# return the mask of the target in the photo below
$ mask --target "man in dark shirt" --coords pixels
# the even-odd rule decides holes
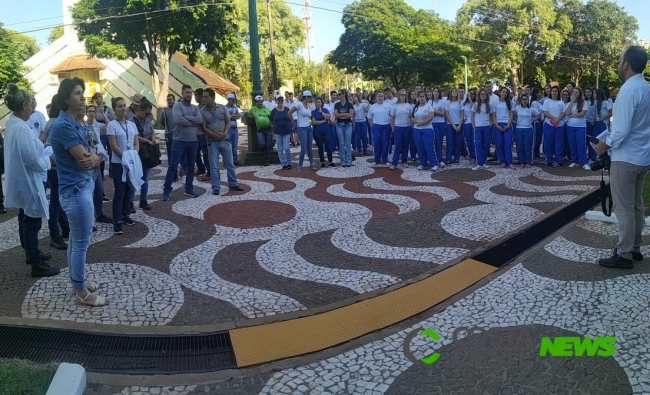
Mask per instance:
[[[354,119],[354,106],[347,100],[348,96],[348,92],[346,90],[342,90],[341,95],[338,97],[340,101],[335,104],[334,114],[337,124],[337,135],[339,143],[339,147],[341,156],[341,163],[342,167],[350,167],[352,164],[351,143],[352,139],[352,119]]]
[[[202,128],[203,132],[206,137],[209,157],[211,180],[213,195],[219,195],[221,186],[219,159],[220,153],[227,170],[228,183],[230,190],[239,191],[243,191],[243,188],[239,186],[236,176],[232,152],[232,147],[228,138],[228,131],[230,124],[230,115],[226,107],[215,102],[216,93],[210,88],[203,90],[203,100],[205,104],[200,110],[203,119]]]

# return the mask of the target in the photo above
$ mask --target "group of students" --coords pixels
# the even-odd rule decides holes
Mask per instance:
[[[383,164],[395,169],[400,162],[405,169],[410,161],[419,160],[418,170],[437,169],[457,162],[463,157],[469,159],[475,170],[485,169],[491,145],[495,146],[494,154],[503,168],[515,168],[512,145],[516,144],[518,165],[523,168],[530,166],[536,160],[540,160],[542,144],[546,162],[551,167],[563,167],[565,158],[571,161],[570,167],[580,167],[589,171],[589,164],[596,159],[596,153],[587,141],[587,136],[597,136],[608,129],[613,106],[607,88],[580,88],[570,81],[563,90],[556,86],[547,85],[543,88],[520,88],[515,92],[503,86],[494,94],[492,82],[488,81],[482,89],[473,88],[466,92],[464,85],[444,91],[437,87],[426,92],[419,87],[409,91],[402,89],[395,96],[391,89],[375,91],[372,95],[358,89],[355,95],[343,90],[333,91],[315,99],[309,91],[304,91],[299,100],[286,101],[282,95],[277,95],[274,100],[264,101],[261,96],[256,97],[256,107],[249,112],[256,121],[264,120],[263,128],[270,136],[262,136],[265,152],[269,155],[272,130],[278,142],[278,153],[284,169],[291,168],[289,148],[300,141],[316,142],[322,167],[326,166],[323,153],[327,153],[329,166],[335,166],[332,162],[332,152],[340,151],[342,167],[351,167],[352,152],[359,156],[368,155],[368,145],[373,145],[374,165]],[[315,169],[309,144],[302,144],[298,168],[301,172],[304,156],[308,155],[311,169]],[[293,98],[292,92],[285,92],[288,98]]]

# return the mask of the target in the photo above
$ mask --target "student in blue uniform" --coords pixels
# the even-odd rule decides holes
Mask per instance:
[[[376,101],[370,108],[367,118],[372,131],[373,139],[374,161],[372,165],[387,164],[388,160],[388,151],[390,147],[390,139],[391,131],[390,120],[391,106],[384,102],[384,93],[380,91],[374,96]]]
[[[554,167],[553,160],[555,159],[558,167],[563,167],[563,161],[564,137],[563,128],[560,128],[560,123],[564,116],[565,107],[563,102],[560,100],[559,87],[553,86],[551,89],[549,98],[544,102],[543,107],[545,121],[543,127],[543,137],[544,151],[546,158],[546,162],[549,167]]]
[[[584,170],[590,170],[587,160],[586,147],[586,123],[587,105],[584,99],[582,89],[576,86],[572,91],[572,99],[565,111],[565,117],[567,120],[566,129],[572,161],[569,167],[572,168],[582,165]]]
[[[448,94],[448,99],[445,103],[445,115],[447,120],[446,131],[447,148],[446,153],[446,157],[447,163],[458,163],[460,159],[463,133],[462,127],[463,117],[463,106],[461,102],[462,98],[460,97],[456,88],[451,88]]]
[[[414,106],[411,115],[411,121],[413,125],[413,132],[414,138],[418,152],[419,162],[418,170],[424,170],[428,163],[435,172],[438,168],[438,161],[434,147],[434,137],[435,131],[431,124],[435,111],[431,105],[426,102],[426,97],[424,92],[418,92],[418,104]]]
[[[477,165],[472,168],[472,170],[481,170],[486,168],[485,165],[492,137],[491,128],[491,122],[492,114],[494,110],[491,108],[490,101],[487,90],[481,89],[478,94],[478,100],[473,104],[471,118],[474,131],[475,148],[477,160]]]
[[[540,118],[541,112],[530,105],[530,98],[524,91],[518,96],[519,105],[514,108],[513,113],[517,122],[515,130],[516,145],[519,164],[523,168],[532,165],[534,141],[534,133],[533,126]]]
[[[464,119],[463,128],[463,139],[464,143],[467,148],[469,155],[470,160],[470,164],[475,165],[476,163],[476,152],[474,146],[474,139],[472,123],[471,116],[473,104],[477,101],[476,93],[476,89],[470,89],[463,101],[463,115]]]
[[[497,156],[503,168],[507,167],[514,168],[512,154],[512,143],[513,139],[512,132],[512,122],[513,118],[512,109],[512,104],[509,98],[509,88],[503,87],[499,90],[500,98],[496,103],[493,114],[494,134]]]
[[[445,134],[445,126],[446,128],[444,102],[441,97],[440,89],[436,87],[432,93],[432,99],[427,102],[434,110],[434,116],[432,120],[432,125],[434,132],[434,144],[436,156],[440,160],[439,165],[441,167],[445,167],[445,162],[441,161],[444,159],[442,152],[443,141]],[[449,145],[448,141],[447,145]]]

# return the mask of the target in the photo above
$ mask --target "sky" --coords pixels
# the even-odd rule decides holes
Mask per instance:
[[[52,27],[63,23],[63,8],[60,0],[22,0],[17,8],[16,0],[0,0],[0,22],[4,24],[5,28],[16,30],[35,37],[42,48],[46,45],[46,41]],[[339,37],[345,31],[341,22],[341,12],[345,6],[353,2],[353,0],[311,0],[312,36],[312,42],[311,59],[317,61],[322,60],[323,56],[338,46]],[[437,12],[442,18],[454,20],[457,11],[464,2],[463,0],[405,0],[408,4],[417,9],[431,9]],[[638,0],[615,0],[622,7],[630,14],[636,17],[639,22],[640,28],[637,33],[638,37],[650,40],[650,24],[643,23],[643,18],[647,13],[647,2]],[[284,0],[298,17],[302,18],[303,14],[301,0]],[[257,4],[265,4],[259,0]]]

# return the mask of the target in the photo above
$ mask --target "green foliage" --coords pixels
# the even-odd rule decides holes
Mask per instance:
[[[302,60],[299,52],[304,46],[306,35],[301,19],[294,15],[288,5],[279,1],[272,1],[270,4],[274,35],[275,54],[279,81],[295,79],[299,72]],[[240,97],[249,96],[252,90],[250,57],[249,52],[249,15],[247,3],[236,3],[234,7],[235,20],[238,28],[234,47],[229,51],[205,58],[207,63],[215,72],[230,80],[241,88]],[[262,89],[266,92],[273,91],[272,82],[271,53],[268,14],[266,4],[260,1],[257,8],[260,55],[262,82]]]
[[[161,65],[159,55],[167,62],[175,52],[181,51],[188,56],[190,63],[194,64],[202,50],[214,55],[225,54],[237,45],[234,33],[238,27],[233,6],[229,1],[225,2],[210,0],[203,1],[198,4],[190,4],[182,0],[80,0],[72,9],[73,20],[80,39],[85,41],[86,50],[92,55],[99,57],[122,59],[139,57],[148,61],[149,72],[153,79],[153,91],[158,93],[160,89],[157,85],[158,71],[157,67]],[[162,80],[166,81],[169,72],[163,68]],[[161,92],[163,96],[168,92]]]
[[[448,25],[432,12],[421,10],[416,11],[403,0],[361,0],[345,7],[342,19],[345,29],[338,46],[333,52],[331,59],[333,64],[350,72],[361,72],[367,78],[385,81],[395,87],[400,88],[416,82],[430,85],[451,82],[454,78],[454,72],[462,62],[461,56],[464,52],[450,38],[451,31]]]
[[[482,68],[493,78],[504,80],[509,79],[513,86],[521,86],[525,78],[526,69],[523,65],[544,63],[552,60],[555,54],[573,28],[567,15],[555,12],[555,0],[469,0],[462,6],[457,15],[457,26],[459,34],[473,49],[472,60],[472,68]]]
[[[61,25],[53,28],[50,33],[47,39],[47,43],[50,44],[52,43],[64,35],[64,29],[63,25]]]
[[[635,34],[638,28],[638,24],[636,18],[627,14],[624,9],[613,2],[608,0],[591,0],[585,4],[578,0],[566,0],[561,5],[559,12],[564,13],[571,20],[573,27],[572,33],[564,42],[559,50],[559,54],[567,57],[558,57],[550,66],[549,74],[555,77],[563,75],[576,82],[596,86],[596,75],[600,66],[600,81],[606,81],[620,86],[617,74],[618,59],[627,46],[632,45],[636,42]]]
[[[23,76],[28,70],[22,63],[39,50],[34,39],[30,37],[11,30],[4,29],[0,22],[0,98],[2,98],[6,92],[6,86],[10,83],[15,83],[21,88],[33,93],[29,82]]]

